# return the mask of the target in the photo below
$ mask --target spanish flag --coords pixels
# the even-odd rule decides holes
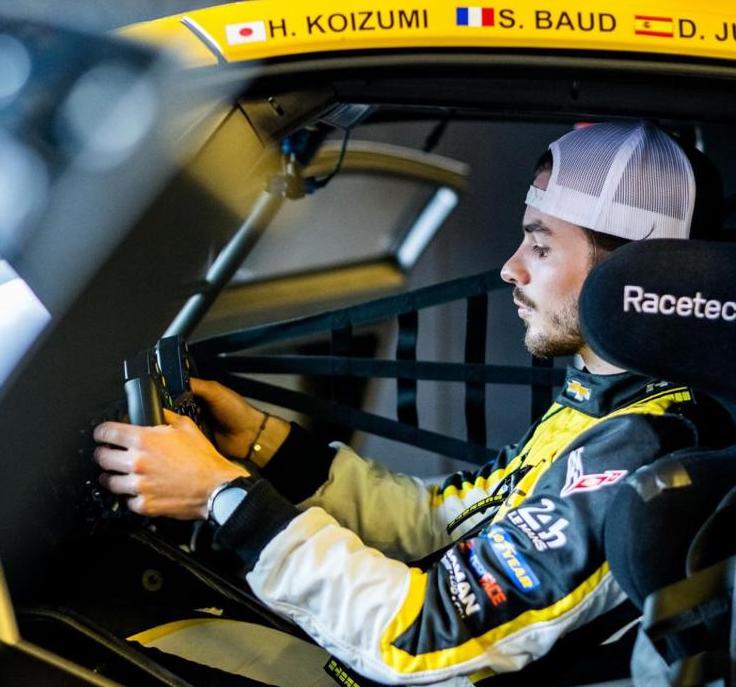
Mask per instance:
[[[671,38],[674,36],[674,19],[670,17],[635,15],[635,24],[634,31],[636,35]]]

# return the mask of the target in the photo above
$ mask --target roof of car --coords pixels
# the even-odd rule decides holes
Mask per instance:
[[[541,4],[538,0],[517,0],[509,5],[471,6],[439,0],[376,0],[346,3],[329,0],[296,1],[257,0],[224,4],[124,27],[120,32],[125,36],[158,44],[177,43],[192,67],[329,52],[448,48],[574,51],[669,55],[679,58],[736,59],[736,11],[731,0],[711,0],[708,4],[691,0],[649,0],[643,2],[592,0],[552,0]]]

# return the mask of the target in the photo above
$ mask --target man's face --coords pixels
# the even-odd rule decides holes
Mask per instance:
[[[502,279],[514,285],[513,295],[519,314],[526,326],[525,345],[534,356],[543,357],[576,354],[584,345],[579,326],[577,301],[583,282],[591,267],[590,241],[581,227],[546,214],[532,207],[527,207],[523,219],[524,237],[518,249],[507,261],[501,271]],[[546,190],[550,172],[540,172],[534,180],[535,186]]]

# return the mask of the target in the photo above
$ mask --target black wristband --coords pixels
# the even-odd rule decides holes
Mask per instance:
[[[300,513],[296,508],[282,497],[265,479],[249,480],[247,496],[232,514],[224,525],[217,529],[214,536],[214,543],[220,548],[236,553],[243,562],[248,571],[253,568],[263,548]]]

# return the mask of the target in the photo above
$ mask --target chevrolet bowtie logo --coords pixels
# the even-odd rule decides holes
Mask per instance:
[[[571,380],[567,383],[566,394],[573,397],[577,401],[585,401],[590,399],[591,393],[591,389],[584,386],[577,380]]]

